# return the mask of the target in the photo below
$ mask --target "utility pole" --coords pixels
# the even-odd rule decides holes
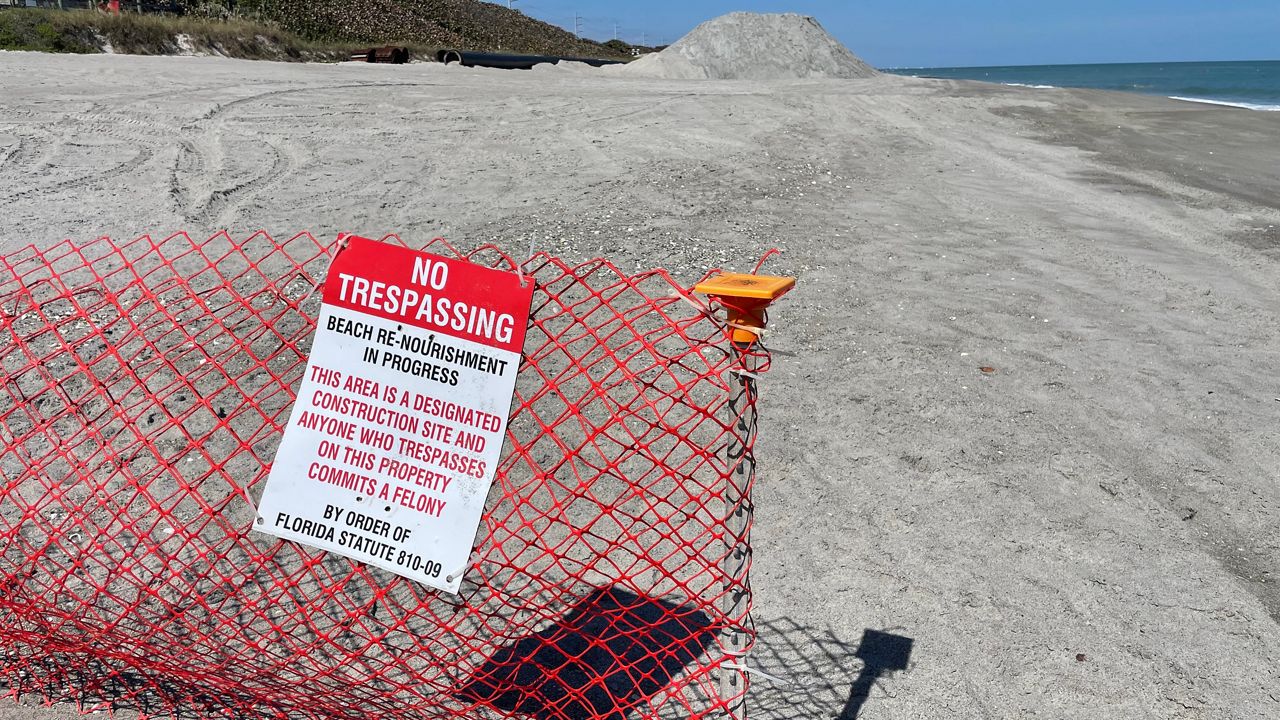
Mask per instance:
[[[619,25],[615,21],[614,26],[614,34],[613,38],[615,41],[619,39]]]
[[[574,19],[574,31],[575,37],[580,39],[581,37],[580,26],[581,28],[581,19],[582,19],[580,15],[575,14]]]
[[[513,3],[517,0],[507,0],[508,9],[513,9]]]

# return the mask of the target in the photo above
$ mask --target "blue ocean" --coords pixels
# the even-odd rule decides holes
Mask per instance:
[[[887,72],[920,77],[967,79],[1022,86],[1088,88],[1143,93],[1201,102],[1232,105],[1257,110],[1280,111],[1280,61],[1241,61],[1237,62],[1191,62],[987,67],[891,69]]]

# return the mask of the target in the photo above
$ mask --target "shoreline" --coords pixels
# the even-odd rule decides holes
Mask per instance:
[[[1081,86],[1066,86],[1009,82],[963,78],[951,78],[923,75],[906,75],[902,77],[932,80],[963,80],[1004,86],[1037,90],[1092,90],[1106,92],[1116,92],[1147,97],[1156,97],[1172,100],[1267,112],[1280,112],[1280,104],[1254,103],[1237,100],[1170,95],[1104,88],[1093,88]]]
[[[1267,112],[1275,112],[1280,111],[1280,104],[1273,105],[1269,104],[1260,104],[1193,97],[1173,96],[1166,96],[1168,99],[1187,102],[1207,104]]]
[[[1038,89],[1093,89],[1161,97],[1190,102],[1200,102],[1263,111],[1280,111],[1280,60],[1240,60],[1236,61],[1201,61],[1030,65],[1004,66],[886,68],[887,73],[913,77],[955,80],[963,79]]]

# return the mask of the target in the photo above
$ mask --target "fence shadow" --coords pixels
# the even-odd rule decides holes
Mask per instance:
[[[748,660],[750,665],[784,682],[771,681],[759,676],[754,677],[748,697],[748,716],[754,720],[793,720],[799,718],[855,720],[869,700],[873,702],[878,684],[895,672],[909,669],[914,642],[912,638],[872,629],[865,630],[859,642],[852,642],[839,637],[829,629],[811,628],[785,618],[757,623],[758,635],[757,643]]]
[[[509,713],[561,720],[584,718],[622,720],[634,708],[668,686],[675,677],[714,642],[716,634],[707,615],[697,609],[638,595],[615,586],[597,590],[580,602],[554,625],[520,639],[495,653],[455,695],[464,702],[485,704]]]

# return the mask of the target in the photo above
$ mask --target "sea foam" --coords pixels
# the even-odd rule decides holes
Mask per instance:
[[[1189,102],[1239,108],[1258,111],[1269,111],[1273,112],[1280,111],[1280,105],[1262,104],[1239,102],[1233,102],[1201,98],[1177,96],[1170,96],[1170,99]]]

